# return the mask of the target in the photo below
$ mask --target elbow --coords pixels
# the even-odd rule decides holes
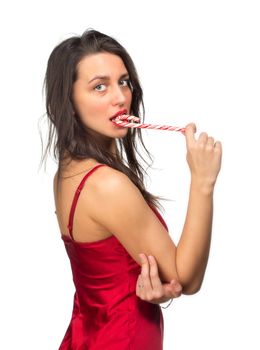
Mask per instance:
[[[204,276],[205,275],[194,271],[188,271],[183,269],[182,271],[179,271],[179,279],[180,283],[182,286],[182,294],[188,295],[192,295],[198,293],[200,290],[203,282]]]
[[[198,293],[200,290],[202,285],[202,281],[195,281],[193,282],[187,283],[183,283],[182,286],[182,294],[187,295],[192,295]]]
[[[194,287],[196,288],[188,286],[186,288],[185,286],[182,290],[182,294],[187,295],[192,295],[198,293],[200,289],[200,287]]]

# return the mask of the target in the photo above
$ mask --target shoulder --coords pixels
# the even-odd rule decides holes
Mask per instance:
[[[127,214],[128,218],[132,216],[139,220],[143,212],[149,210],[149,207],[139,189],[131,180],[127,175],[119,171],[108,166],[98,168],[91,176],[90,175],[87,195],[91,204],[91,208],[90,213],[93,215],[92,218],[101,224],[103,219],[108,219],[104,217],[104,212],[108,218],[117,217]]]
[[[117,193],[127,192],[133,190],[137,190],[137,188],[127,175],[111,167],[107,166],[102,166],[96,170],[89,179],[91,186],[95,191],[97,195],[110,195],[108,194],[114,195]]]

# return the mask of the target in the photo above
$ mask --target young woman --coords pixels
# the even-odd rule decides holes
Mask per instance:
[[[54,141],[54,154],[58,161],[58,169],[54,179],[54,194],[57,218],[65,247],[70,260],[75,288],[74,304],[72,318],[59,350],[100,349],[112,350],[137,349],[159,350],[163,348],[163,316],[159,304],[183,293],[192,295],[200,289],[207,263],[210,245],[213,204],[213,192],[221,161],[221,144],[205,133],[195,138],[196,128],[194,124],[187,125],[185,132],[187,148],[187,159],[191,174],[190,193],[186,218],[180,240],[176,247],[169,234],[167,226],[159,212],[159,199],[147,191],[143,182],[144,170],[138,161],[136,142],[137,136],[148,155],[139,130],[119,127],[110,120],[117,115],[131,114],[141,118],[144,114],[142,91],[134,64],[128,53],[115,39],[94,30],[87,30],[82,36],[66,39],[55,47],[49,58],[45,80],[47,114],[49,122],[49,138],[44,157]]]

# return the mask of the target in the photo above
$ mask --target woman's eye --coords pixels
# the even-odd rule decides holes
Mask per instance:
[[[120,84],[123,86],[129,86],[130,84],[129,79],[122,79],[121,81],[120,79]]]
[[[105,89],[105,85],[103,84],[98,84],[95,88],[95,90],[100,91],[104,91]]]

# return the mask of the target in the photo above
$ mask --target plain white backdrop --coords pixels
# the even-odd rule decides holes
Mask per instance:
[[[45,111],[42,93],[42,86],[48,58],[54,47],[61,41],[90,27],[113,36],[125,46],[135,62],[142,84],[146,109],[146,121],[183,126],[192,121],[196,123],[198,132],[205,131],[223,142],[223,157],[222,168],[215,190],[215,209],[211,252],[202,290],[197,294],[176,299],[168,309],[163,310],[165,326],[164,350],[259,349],[259,296],[260,292],[259,277],[259,195],[259,151],[260,41],[259,2],[251,0],[243,1],[221,0],[143,1],[62,1],[11,1],[1,7],[1,203],[1,234],[0,257],[1,279],[0,317],[1,323],[1,349],[57,350],[70,321],[74,290],[69,263],[59,231],[54,212],[52,181],[57,164],[50,157],[46,169],[39,169],[41,145],[38,123]],[[168,202],[161,202],[165,209],[164,216],[173,240],[178,243],[186,211],[189,182],[184,135],[169,131],[143,131],[145,143],[154,158],[153,169],[149,170],[148,188],[152,193],[172,199]],[[42,132],[45,136],[46,124],[41,121]]]

